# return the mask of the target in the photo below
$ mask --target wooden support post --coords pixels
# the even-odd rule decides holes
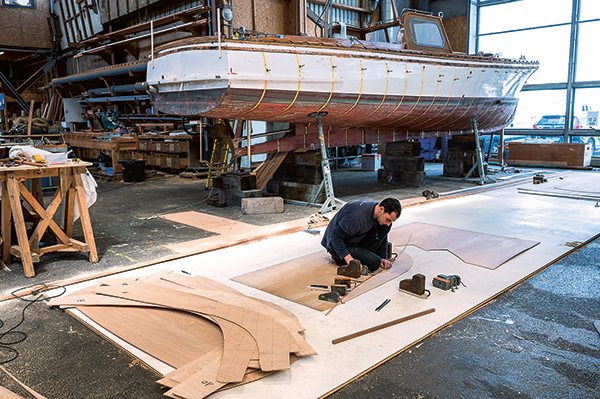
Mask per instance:
[[[28,117],[28,121],[27,138],[29,139],[31,135],[32,120],[34,108],[34,100],[31,100],[30,105],[29,113]]]
[[[75,181],[75,188],[80,215],[81,222],[86,244],[89,246],[89,261],[94,263],[98,261],[97,251],[94,239],[92,227],[87,205],[80,169],[78,168],[74,168],[72,173]]]
[[[5,264],[10,264],[11,262],[10,246],[11,238],[11,213],[10,198],[6,182],[2,182],[2,217],[1,224],[2,234],[3,250],[2,259]]]
[[[39,179],[32,179],[30,180],[31,188],[31,192],[33,196],[38,202],[40,205],[44,206],[43,194],[41,180]]]
[[[32,258],[23,215],[20,200],[20,194],[17,181],[12,175],[6,180],[6,184],[8,189],[8,195],[15,224],[16,233],[17,233],[18,244],[20,248],[20,254],[23,266],[25,277],[34,277],[35,275]]]
[[[75,190],[71,187],[67,192],[65,198],[65,206],[64,223],[63,225],[65,234],[70,238],[72,238],[73,232],[74,215],[75,197]]]

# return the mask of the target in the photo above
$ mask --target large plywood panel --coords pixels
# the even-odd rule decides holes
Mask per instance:
[[[397,245],[413,245],[425,250],[448,250],[457,256],[465,262],[491,269],[495,269],[518,254],[531,248],[540,243],[536,241],[494,235],[424,223],[414,222],[392,231],[389,236],[389,240]]]
[[[232,280],[311,308],[320,311],[328,310],[333,307],[334,303],[319,300],[318,296],[324,291],[311,290],[310,285],[332,285],[337,274],[337,266],[332,262],[328,253],[324,250],[315,253],[232,278]],[[393,267],[387,271],[380,270],[377,274],[367,277],[361,277],[358,285],[354,287],[347,297],[348,300],[403,274],[412,266],[412,259],[403,253],[395,262]]]

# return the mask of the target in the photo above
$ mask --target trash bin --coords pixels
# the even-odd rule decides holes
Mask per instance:
[[[144,181],[145,164],[145,160],[130,159],[130,160],[119,161],[123,168],[123,180],[126,182],[140,182]]]

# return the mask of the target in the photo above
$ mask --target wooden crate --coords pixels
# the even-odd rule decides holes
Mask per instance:
[[[508,151],[508,156],[506,160],[508,165],[541,165],[571,167],[582,167],[589,166],[591,162],[592,152],[591,144],[577,143],[554,143],[548,144],[526,143],[518,143],[510,142],[507,147]]]

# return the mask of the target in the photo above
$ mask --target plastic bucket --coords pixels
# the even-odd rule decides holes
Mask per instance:
[[[145,164],[145,160],[140,160],[133,159],[129,160],[119,161],[123,168],[123,180],[126,182],[140,182],[144,181]]]

